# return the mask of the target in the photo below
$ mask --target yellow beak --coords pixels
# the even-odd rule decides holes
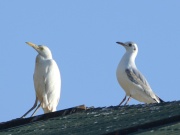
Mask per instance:
[[[36,49],[40,48],[35,44],[30,42],[26,42],[26,44],[27,44],[35,49]]]

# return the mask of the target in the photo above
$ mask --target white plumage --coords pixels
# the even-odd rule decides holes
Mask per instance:
[[[131,97],[141,102],[148,103],[159,103],[164,101],[158,97],[152,90],[150,86],[144,76],[140,73],[136,67],[135,63],[135,59],[137,55],[138,51],[138,48],[136,44],[132,42],[128,42],[124,43],[120,42],[116,42],[124,47],[125,47],[126,51],[119,64],[116,72],[117,78],[117,79],[119,83],[126,93],[126,94],[120,105],[125,101],[127,96],[129,96],[129,97],[125,103],[125,105],[127,104]]]
[[[24,117],[37,106],[34,112],[31,116],[33,116],[35,113],[40,107],[41,106],[44,111],[44,113],[52,112],[56,111],[56,108],[58,104],[60,98],[61,82],[60,72],[58,67],[55,61],[53,60],[51,52],[49,48],[45,46],[41,45],[36,45],[30,42],[25,42],[29,45],[35,49],[38,53],[36,60],[35,69],[33,79],[34,77],[34,84],[36,95],[36,99],[34,104],[32,108],[28,111],[21,117]],[[37,107],[38,100],[40,103]]]

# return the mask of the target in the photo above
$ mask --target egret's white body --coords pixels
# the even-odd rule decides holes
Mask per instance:
[[[44,111],[44,113],[52,112],[56,111],[56,108],[58,104],[60,98],[61,82],[60,72],[58,67],[55,61],[53,60],[51,52],[48,47],[40,45],[36,45],[30,42],[26,42],[26,43],[34,48],[38,53],[36,60],[35,69],[33,79],[34,77],[34,84],[36,95],[36,100],[32,108],[26,113],[21,117],[24,117],[37,106],[37,102],[39,101],[40,103],[32,115],[32,117],[39,108],[41,106]]]
[[[119,64],[116,72],[117,78],[117,79],[119,83],[126,93],[126,94],[120,105],[125,101],[127,96],[129,96],[128,100],[126,101],[125,105],[127,104],[131,97],[141,102],[148,103],[159,103],[164,101],[158,97],[152,90],[150,86],[144,76],[138,70],[135,63],[135,59],[137,55],[138,51],[138,48],[136,44],[132,42],[128,42],[124,43],[120,42],[116,42],[119,44],[123,46],[126,50],[126,52],[122,58]]]

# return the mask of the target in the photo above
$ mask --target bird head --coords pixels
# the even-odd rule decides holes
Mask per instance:
[[[52,58],[52,55],[50,50],[47,46],[41,45],[37,45],[33,43],[29,42],[25,42],[30,46],[33,47],[39,54],[40,55],[45,58]]]
[[[128,52],[137,54],[138,50],[137,44],[133,42],[124,42],[126,43],[120,42],[115,42],[118,44],[123,45],[121,46],[125,47],[126,51]]]

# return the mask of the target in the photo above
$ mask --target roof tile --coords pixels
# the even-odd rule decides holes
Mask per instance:
[[[115,134],[140,133],[142,134],[147,133],[163,132],[164,133],[168,131],[170,133],[175,132],[179,132],[180,116],[180,101],[173,101],[175,102],[170,102],[158,104],[148,104],[150,105],[144,104],[139,105],[123,106],[120,107],[118,106],[102,107],[83,110],[82,109],[74,111],[74,113],[63,113],[63,111],[68,111],[68,109],[61,111],[56,112],[42,115],[31,118],[21,119],[25,121],[28,119],[31,120],[25,124],[20,125],[15,127],[14,126],[6,128],[0,130],[0,135],[5,134],[21,134],[28,135],[35,134],[42,135],[40,134],[47,135],[45,134],[51,135],[55,134],[78,135],[82,135],[87,134],[85,135],[106,134]],[[4,124],[0,124],[0,128],[1,126]],[[69,108],[72,110],[74,108]]]

